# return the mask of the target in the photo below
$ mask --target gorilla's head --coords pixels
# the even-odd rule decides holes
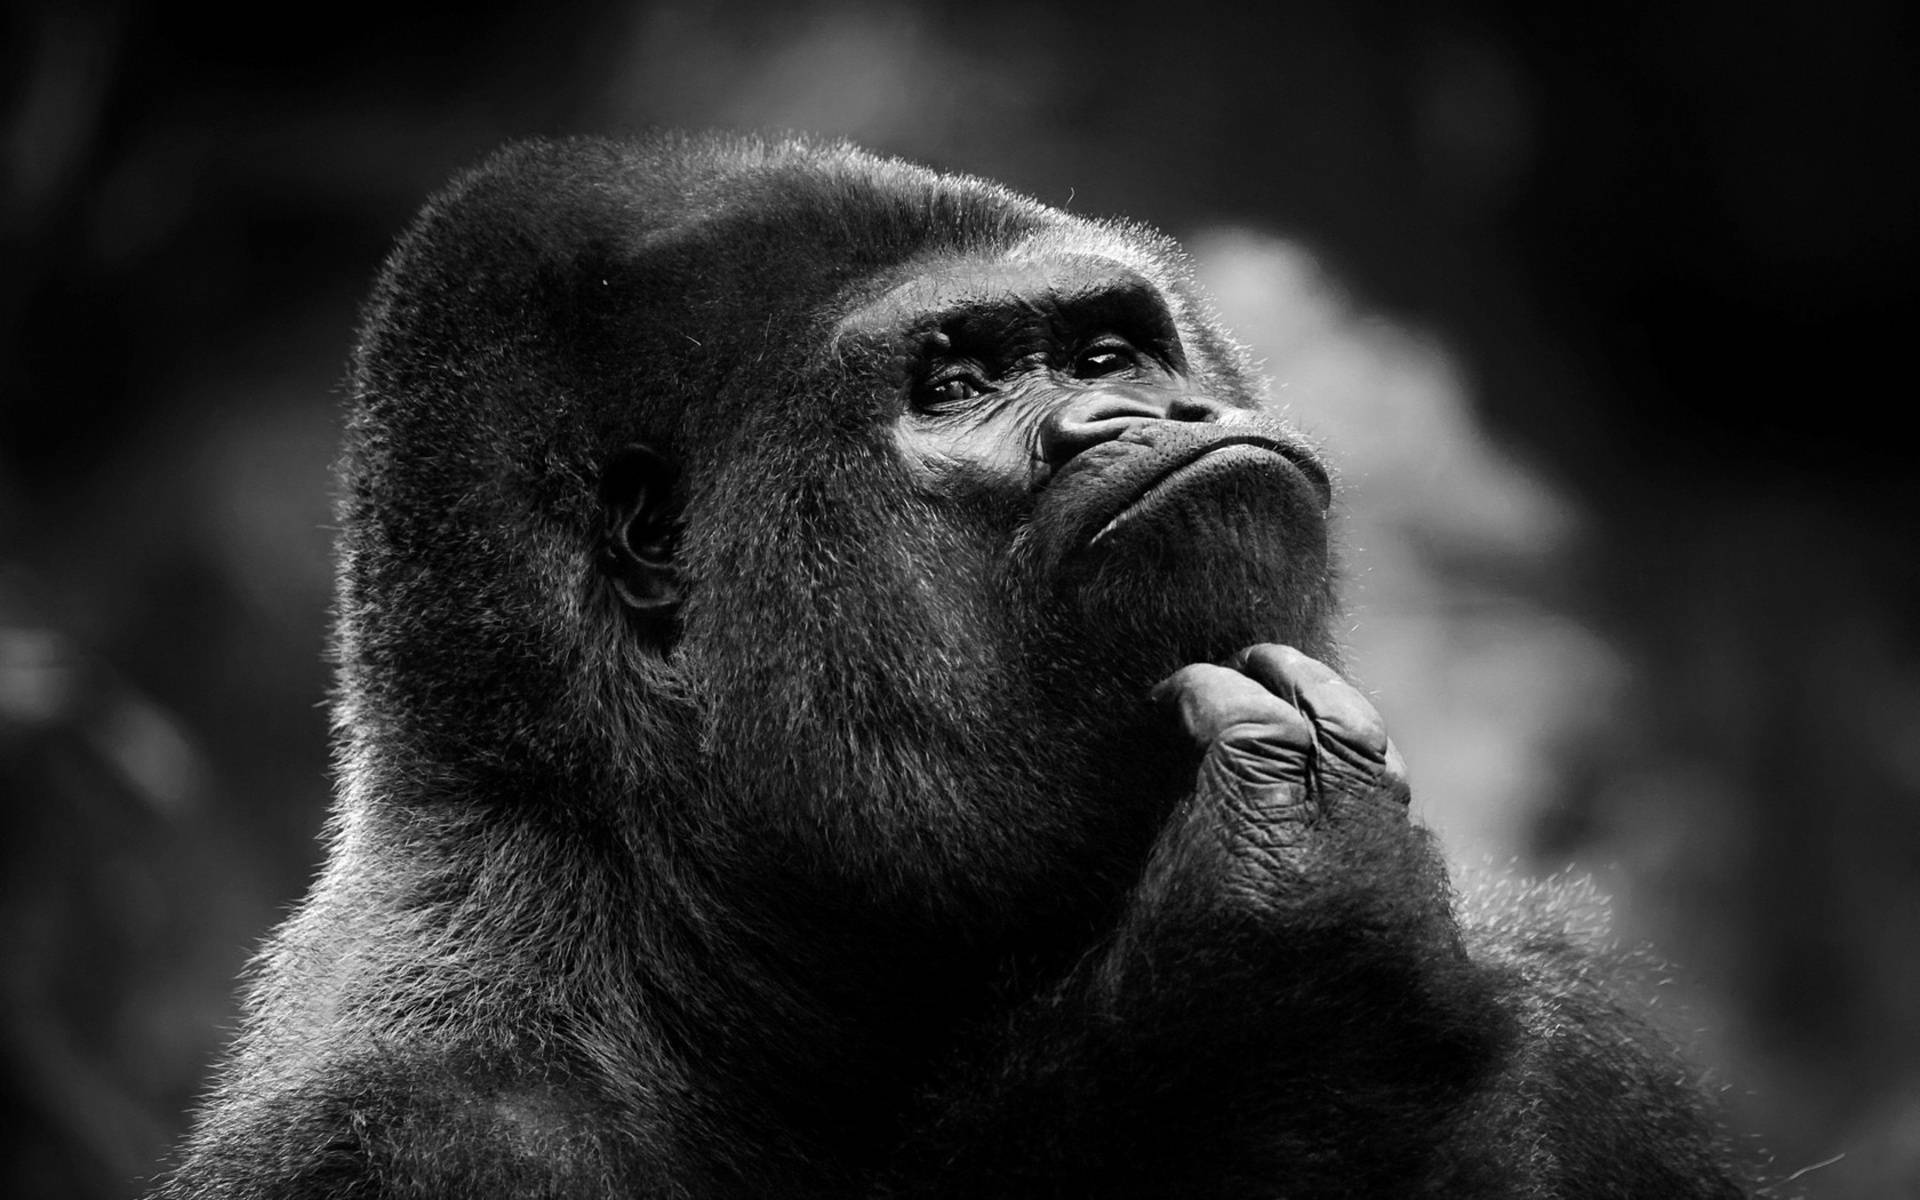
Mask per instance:
[[[1147,690],[1173,668],[1272,640],[1330,658],[1326,472],[1308,446],[1267,412],[1244,354],[1215,323],[1172,243],[1138,226],[1074,218],[987,183],[876,158],[843,145],[577,142],[523,145],[494,158],[437,200],[396,252],[377,295],[359,357],[346,482],[341,651],[348,764],[390,797],[460,785],[485,804],[613,807],[626,827],[675,830],[733,863],[930,911],[1015,912],[1095,893],[1127,875],[1176,790],[1152,759]]]

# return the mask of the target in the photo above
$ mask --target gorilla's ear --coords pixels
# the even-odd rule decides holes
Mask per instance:
[[[676,497],[677,469],[669,460],[647,446],[634,444],[623,447],[610,459],[601,479],[601,498],[606,522],[601,564],[623,602],[631,609],[646,615],[668,615],[679,603],[683,594],[674,561],[681,511]]]

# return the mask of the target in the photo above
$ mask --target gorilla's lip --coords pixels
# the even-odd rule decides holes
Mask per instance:
[[[1312,491],[1322,513],[1331,505],[1331,483],[1323,467],[1303,450],[1278,439],[1258,434],[1233,434],[1187,447],[1144,480],[1132,498],[1102,523],[1085,544],[1091,547],[1179,486],[1177,477],[1216,455],[1238,451],[1252,451],[1240,456],[1254,462],[1277,458],[1289,468],[1289,473]]]

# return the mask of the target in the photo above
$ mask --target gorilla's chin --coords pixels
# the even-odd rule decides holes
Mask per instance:
[[[1092,629],[1121,631],[1125,642],[1143,650],[1164,646],[1181,662],[1206,661],[1255,641],[1276,641],[1323,650],[1331,593],[1327,525],[1312,486],[1286,458],[1256,446],[1228,446],[1201,457],[1156,481],[1123,506],[1085,542],[1064,555],[1054,580],[1057,595]]]
[[[1324,519],[1296,482],[1293,468],[1276,455],[1254,448],[1237,446],[1217,451],[1156,483],[1109,520],[1066,564],[1069,574],[1089,567],[1103,575],[1113,569],[1154,575],[1178,588],[1184,575],[1204,576],[1225,568],[1236,573],[1324,575],[1327,552]]]
[[[1244,645],[1260,642],[1286,643],[1328,663],[1341,657],[1330,633],[1335,606],[1325,532],[1318,518],[1302,523],[1285,493],[1263,492],[1275,505],[1235,503],[1210,488],[1206,492],[1162,500],[1138,520],[1120,522],[1054,584],[1049,613],[1062,641],[1074,641],[1083,670],[1133,686],[1147,686],[1184,663],[1220,661]]]
[[[1110,553],[1142,555],[1158,561],[1194,554],[1206,557],[1261,552],[1262,544],[1280,534],[1287,542],[1303,544],[1286,548],[1324,555],[1323,517],[1307,500],[1311,484],[1289,460],[1264,445],[1233,442],[1211,450],[1160,477],[1101,526],[1073,558],[1098,558]]]

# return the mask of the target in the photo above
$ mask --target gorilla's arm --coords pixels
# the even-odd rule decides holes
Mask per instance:
[[[1495,924],[1460,929],[1443,865],[1425,833],[1407,820],[1403,767],[1371,705],[1328,668],[1288,647],[1267,645],[1246,650],[1227,667],[1190,665],[1155,690],[1201,752],[1194,788],[1165,828],[1117,932],[1055,992],[1020,1016],[1000,1045],[935,1102],[933,1127],[909,1161],[943,1164],[934,1179],[900,1183],[901,1193],[970,1195],[1043,1190],[1072,1178],[1092,1194],[1190,1194],[1197,1179],[1220,1195],[1740,1196],[1682,1064],[1594,981],[1592,965],[1553,910],[1500,909]]]

